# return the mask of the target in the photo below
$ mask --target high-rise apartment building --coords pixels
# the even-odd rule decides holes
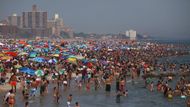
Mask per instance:
[[[29,28],[32,29],[30,28],[35,29],[46,28],[47,26],[47,19],[48,15],[47,17],[47,12],[42,12],[37,10],[37,6],[35,5],[32,6],[32,11],[30,12],[23,12],[22,16],[23,22],[23,28],[27,28],[25,29]]]
[[[130,40],[136,40],[137,34],[135,30],[130,30],[126,31],[126,36],[130,38]]]
[[[61,31],[64,31],[64,22],[62,18],[60,18],[58,14],[55,14],[54,18],[52,20],[48,20],[48,28],[52,28],[51,29],[52,32],[51,32],[53,36],[55,36],[59,37],[61,35]]]
[[[21,28],[22,26],[22,21],[21,23],[22,19],[21,21],[21,16],[16,16],[18,15],[14,13],[12,16],[8,16],[8,22],[10,26],[15,26]]]
[[[35,37],[38,36],[42,37],[49,36],[50,34],[49,30],[47,28],[47,16],[48,18],[47,12],[39,11],[37,10],[37,6],[35,5],[32,6],[32,11],[27,12],[23,12],[22,15],[22,23],[23,27],[22,25],[24,31],[29,33],[30,34]]]

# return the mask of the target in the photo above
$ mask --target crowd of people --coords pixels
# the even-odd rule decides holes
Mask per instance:
[[[173,99],[175,96],[179,96],[187,101],[187,107],[190,107],[190,101],[188,97],[190,96],[190,80],[189,76],[190,68],[190,63],[186,64],[182,64],[177,62],[171,62],[167,60],[163,61],[159,61],[160,58],[165,58],[173,56],[189,55],[189,51],[180,49],[179,45],[175,46],[175,45],[153,43],[149,42],[141,42],[122,40],[87,40],[65,41],[25,40],[18,40],[16,41],[7,41],[2,43],[0,47],[2,52],[0,55],[0,83],[3,84],[9,83],[11,86],[11,90],[7,92],[4,98],[4,102],[8,104],[10,107],[14,107],[16,102],[15,93],[22,93],[23,98],[25,101],[25,107],[29,107],[29,102],[27,101],[31,98],[35,98],[38,90],[39,90],[40,96],[45,96],[49,93],[52,93],[52,97],[54,97],[56,103],[60,103],[61,93],[62,93],[61,88],[65,92],[72,88],[76,88],[76,91],[84,91],[88,92],[93,90],[96,91],[104,87],[107,94],[114,90],[116,94],[116,103],[120,103],[120,96],[128,96],[128,91],[132,91],[127,89],[127,79],[131,79],[133,85],[135,83],[135,79],[142,78],[146,88],[151,91],[157,91],[162,93],[169,100]],[[74,104],[74,107],[80,107],[79,102],[72,103],[73,95],[69,94],[67,97],[67,106],[70,107]],[[173,82],[175,78],[179,78],[174,88],[167,83]],[[54,85],[53,91],[49,91],[49,85]],[[20,85],[18,89],[18,82]]]

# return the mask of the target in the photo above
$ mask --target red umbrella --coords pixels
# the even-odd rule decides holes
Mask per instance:
[[[48,48],[49,46],[48,45],[44,45],[44,48]]]
[[[19,54],[16,52],[7,52],[4,54],[15,57]]]
[[[27,44],[24,40],[20,40],[18,43],[23,45],[27,45]]]
[[[89,68],[92,68],[93,66],[94,65],[90,62],[88,62],[87,65]]]
[[[5,47],[1,49],[5,50],[11,50],[9,48]]]
[[[41,48],[43,47],[38,45],[36,46],[34,47],[36,48]]]

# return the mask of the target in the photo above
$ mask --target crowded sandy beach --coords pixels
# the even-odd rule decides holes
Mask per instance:
[[[129,105],[131,107],[142,107],[141,103],[148,107],[150,106],[161,107],[171,106],[174,107],[190,107],[190,62],[184,63],[177,60],[168,60],[176,58],[190,55],[189,46],[178,44],[164,44],[148,41],[134,41],[117,39],[113,40],[108,39],[102,40],[44,40],[38,39],[36,40],[1,40],[0,45],[0,100],[1,98],[0,107],[70,107],[106,107],[106,105],[110,107],[125,107]]]

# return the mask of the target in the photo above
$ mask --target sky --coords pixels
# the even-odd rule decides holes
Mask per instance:
[[[55,13],[58,13],[64,20],[65,25],[73,28],[74,32],[97,33],[123,33],[127,30],[132,29],[137,31],[137,33],[152,36],[156,38],[165,39],[190,39],[190,0],[0,0],[0,20],[7,18],[10,14],[16,13],[20,16],[23,11],[31,11],[33,4],[36,4],[41,11],[48,11],[48,18],[51,19]]]

